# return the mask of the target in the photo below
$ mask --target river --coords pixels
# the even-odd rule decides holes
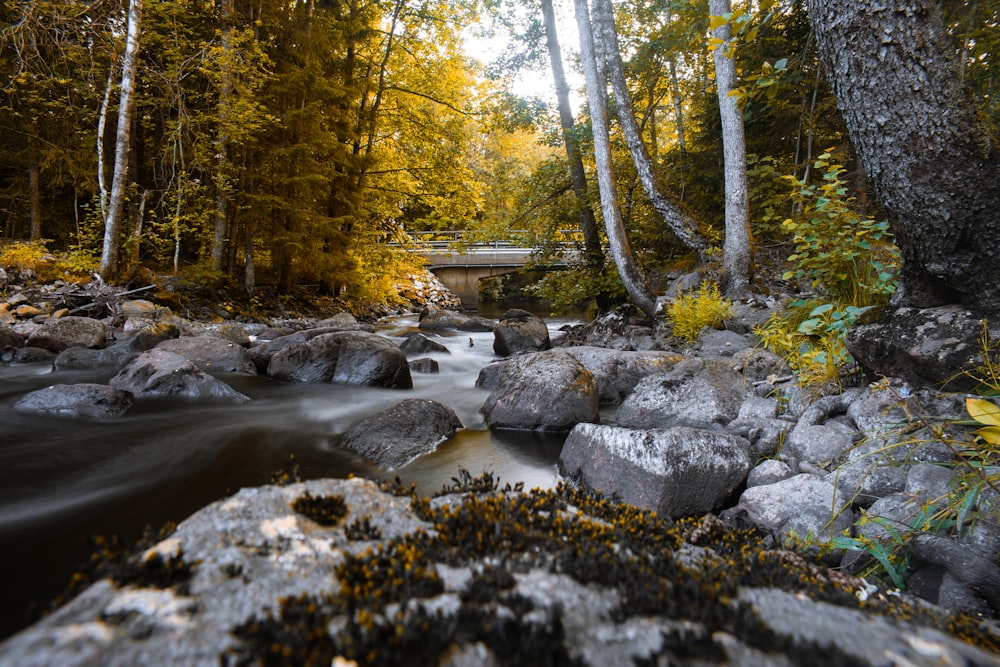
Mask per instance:
[[[71,575],[91,552],[87,537],[95,535],[137,537],[146,526],[157,528],[170,521],[178,522],[205,505],[244,487],[268,483],[272,472],[289,468],[289,457],[294,455],[301,479],[354,475],[389,479],[398,474],[405,484],[416,484],[419,493],[432,494],[463,468],[475,474],[490,470],[504,482],[524,482],[526,488],[553,486],[558,478],[556,463],[564,437],[521,431],[489,431],[479,410],[489,392],[474,387],[480,368],[495,360],[492,333],[422,332],[448,347],[451,353],[427,354],[439,362],[439,374],[413,374],[413,390],[392,390],[331,384],[280,384],[261,376],[216,374],[254,400],[244,405],[155,400],[137,401],[130,414],[111,423],[13,414],[12,406],[22,394],[56,383],[107,382],[113,372],[52,371],[51,364],[0,366],[0,564],[6,579],[0,616],[0,638],[27,624],[26,610],[34,602],[44,604],[63,590]],[[452,407],[466,427],[437,450],[390,474],[337,447],[339,438],[350,426],[407,398],[431,398]],[[384,322],[378,332],[392,337],[417,329],[415,315]],[[552,331],[570,320],[548,319]]]

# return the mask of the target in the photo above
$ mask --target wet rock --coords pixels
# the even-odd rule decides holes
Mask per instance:
[[[404,335],[404,339],[400,344],[400,348],[408,357],[421,355],[429,353],[439,353],[450,354],[450,350],[440,343],[429,338],[424,334],[417,332],[409,332]]]
[[[0,351],[5,351],[18,349],[24,345],[24,336],[9,327],[0,325]]]
[[[29,345],[18,349],[14,351],[12,361],[18,363],[35,363],[52,362],[57,358],[57,354],[51,350],[34,347]]]
[[[635,430],[597,424],[579,424],[570,432],[560,456],[560,466],[566,475],[579,479],[585,486],[639,507],[673,517],[692,515],[716,510],[746,478],[751,466],[748,442],[741,438],[713,431],[683,427],[668,429]]]
[[[494,336],[493,350],[497,355],[507,356],[523,352],[543,351],[552,347],[547,326],[543,319],[525,311],[516,309],[511,309],[502,314],[493,330]]]
[[[143,352],[153,348],[163,341],[178,338],[179,332],[176,326],[153,322],[148,322],[148,326],[140,329],[133,328],[131,334],[104,349],[91,349],[80,347],[72,347],[62,351],[54,361],[55,368],[62,370],[76,369],[121,368],[131,362]]]
[[[374,327],[369,324],[359,322],[351,313],[345,312],[341,312],[330,317],[318,321],[313,328],[324,329],[329,329],[335,331],[362,331],[370,333],[374,333]]]
[[[517,357],[498,365],[491,372],[496,385],[486,400],[482,409],[489,427],[554,431],[569,431],[578,423],[598,421],[599,413],[599,394],[597,384],[592,374],[571,356],[562,350],[551,350]],[[476,386],[485,387],[482,372]]]
[[[454,311],[446,310],[434,310],[421,319],[418,326],[422,329],[435,330],[450,329],[473,332],[491,332],[497,322],[491,319],[468,315]]]
[[[712,360],[693,359],[676,364],[668,373],[648,376],[641,381],[619,407],[616,418],[618,424],[630,428],[668,428],[676,426],[691,426],[699,428],[726,425],[737,417],[745,396],[742,378],[724,364]]]
[[[424,399],[409,399],[384,412],[372,416],[357,424],[345,433],[341,446],[389,470],[400,468],[420,456],[433,452],[443,442],[454,436],[463,425],[453,410],[435,401]]]
[[[28,393],[21,397],[14,406],[15,413],[104,420],[117,418],[128,412],[133,403],[133,396],[130,392],[117,389],[102,384],[81,383],[79,384],[58,384]]]
[[[105,346],[107,335],[107,328],[104,323],[90,318],[73,316],[69,316],[59,319],[50,319],[28,337],[27,344],[29,346],[60,352],[70,347],[79,346],[89,348],[101,348]]]
[[[984,331],[984,316],[955,305],[932,308],[887,308],[877,322],[854,325],[844,339],[848,350],[870,378],[887,377],[901,378],[918,385],[943,386],[952,391],[972,389],[978,383],[961,372],[982,361],[981,337]],[[990,320],[988,326],[992,340],[1000,340],[1000,322]]]
[[[180,355],[158,347],[141,354],[108,382],[111,387],[128,391],[140,398],[164,398],[171,397],[195,399],[200,398],[222,399],[239,402],[246,402],[250,399],[223,382],[206,373],[193,362]]]
[[[272,356],[267,372],[269,376],[277,380],[296,382],[330,382],[390,388],[412,388],[412,380],[406,358],[402,351],[388,339],[368,332],[337,332],[316,336],[304,342],[286,348]]]
[[[256,374],[256,368],[248,353],[244,348],[228,339],[219,337],[205,336],[184,337],[161,342],[156,347],[165,351],[178,354],[191,361],[203,370],[208,372],[215,371]]]
[[[421,358],[410,360],[408,365],[412,373],[433,374],[439,373],[440,369],[437,360],[427,357],[421,357]]]
[[[799,474],[793,477],[768,485],[755,486],[744,491],[737,505],[723,512],[723,517],[751,525],[765,532],[779,535],[783,538],[794,536],[801,541],[811,537],[821,543],[851,527],[855,517],[845,496],[833,483],[808,474]]]
[[[592,346],[573,346],[560,348],[578,361],[593,374],[598,385],[602,402],[618,403],[634,391],[637,384],[646,376],[665,373],[687,357],[670,352],[658,351],[632,351],[616,350]]]

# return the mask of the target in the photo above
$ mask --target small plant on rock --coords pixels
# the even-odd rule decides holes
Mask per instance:
[[[733,303],[721,295],[718,285],[710,282],[705,282],[699,288],[682,292],[667,306],[667,317],[672,324],[674,336],[689,342],[694,342],[704,327],[720,328],[726,319],[731,318],[733,314]]]

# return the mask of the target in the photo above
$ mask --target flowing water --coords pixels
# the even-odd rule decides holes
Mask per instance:
[[[231,374],[218,376],[254,400],[246,405],[139,400],[126,417],[107,423],[14,414],[11,407],[25,392],[60,383],[106,382],[113,373],[52,371],[50,364],[0,367],[0,564],[5,582],[0,612],[0,638],[27,624],[26,611],[32,602],[44,604],[62,591],[75,569],[90,555],[89,536],[117,534],[134,540],[147,525],[155,529],[169,521],[179,522],[197,509],[242,487],[268,483],[272,472],[289,468],[289,455],[294,455],[301,479],[355,475],[389,479],[398,474],[405,484],[416,484],[420,493],[433,493],[464,468],[474,474],[490,470],[504,482],[524,482],[526,488],[554,486],[558,476],[556,462],[564,437],[520,431],[489,431],[479,410],[488,393],[474,387],[480,369],[495,359],[492,333],[423,332],[449,348],[451,354],[431,353],[441,366],[438,374],[413,374],[413,390],[392,390],[330,384],[282,384],[260,377]],[[452,407],[466,428],[435,451],[390,474],[337,447],[341,435],[354,424],[407,398],[431,398]],[[416,317],[403,317],[384,324],[379,333],[393,337],[416,329]],[[567,321],[549,320],[552,329]]]

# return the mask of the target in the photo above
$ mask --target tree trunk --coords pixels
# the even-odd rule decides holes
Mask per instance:
[[[30,228],[29,232],[31,240],[38,240],[42,239],[41,226],[41,204],[40,163],[38,144],[34,126],[28,140],[29,145],[28,156],[28,176]]]
[[[618,117],[638,175],[648,198],[659,216],[683,244],[703,255],[708,245],[694,217],[680,202],[669,195],[654,172],[652,160],[642,138],[640,129],[636,120],[632,98],[628,89],[618,43],[611,0],[594,0],[594,38],[600,41],[617,106]]]
[[[548,53],[555,87],[563,139],[574,193],[577,202],[579,223],[584,237],[584,252],[586,265],[591,269],[598,270],[603,269],[604,257],[595,217],[589,201],[587,181],[578,139],[574,131],[575,123],[569,96],[569,86],[566,79],[558,38],[555,14],[552,0],[542,0],[543,23],[546,35]]]
[[[901,283],[893,299],[894,304],[926,307],[952,302],[987,311],[1000,311],[1000,272],[995,261],[1000,254],[1000,170],[997,149],[977,119],[973,105],[961,83],[960,70],[937,3],[931,0],[808,0],[809,14],[827,72],[854,146],[891,225],[903,259]]]
[[[130,136],[135,80],[141,23],[142,0],[130,0],[129,5],[126,48],[123,58],[114,172],[105,227],[103,246],[99,272],[102,279],[108,282],[118,276],[118,259],[130,147]]]
[[[742,111],[729,94],[736,86],[736,70],[734,60],[727,56],[725,45],[732,37],[731,25],[727,22],[711,32],[713,37],[724,42],[713,51],[719,104],[724,160],[725,200],[725,235],[721,281],[722,289],[730,299],[744,298],[748,294],[752,260],[752,246],[748,215],[748,188],[746,164],[746,146]],[[709,13],[714,16],[720,16],[731,12],[729,0],[709,0]]]
[[[618,199],[610,149],[610,142],[605,95],[601,92],[605,81],[599,74],[587,0],[574,0],[576,17],[581,43],[581,53],[590,109],[596,166],[605,227],[611,253],[627,292],[634,303],[644,312],[651,315],[656,310],[656,301],[646,284],[625,230]]]

